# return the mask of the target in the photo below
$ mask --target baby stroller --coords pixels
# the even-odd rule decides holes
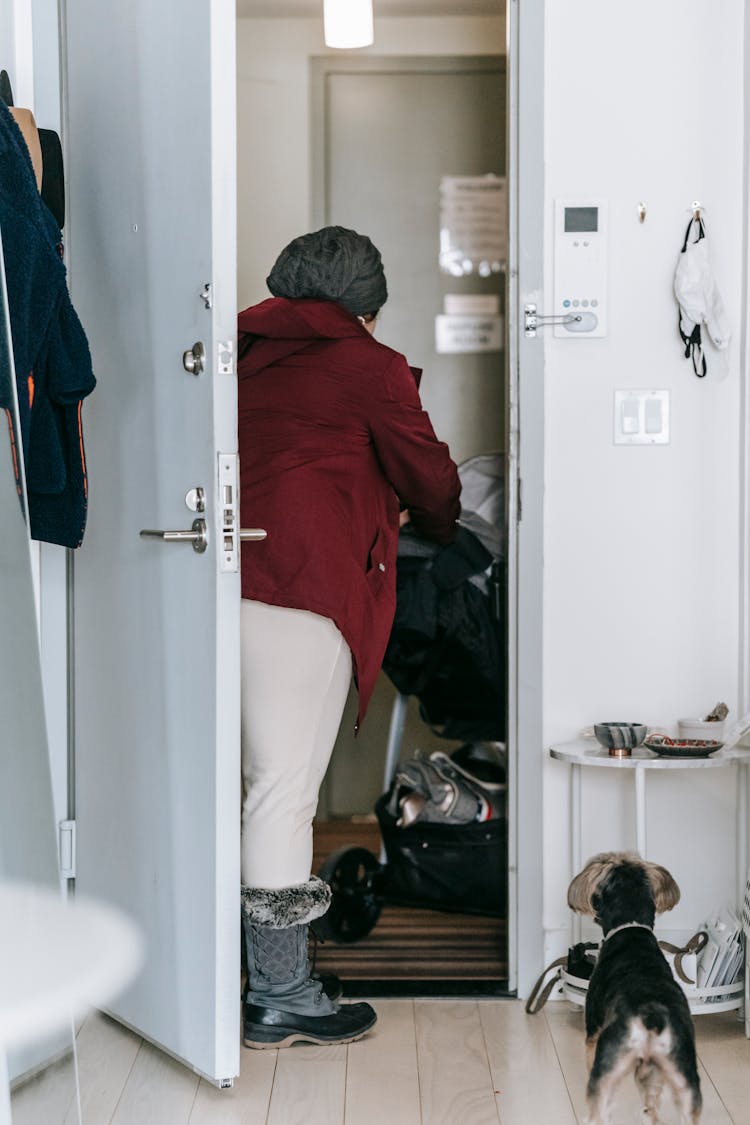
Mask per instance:
[[[332,887],[331,907],[317,928],[320,937],[350,943],[369,934],[386,903],[466,913],[503,915],[506,904],[505,740],[506,736],[506,569],[503,460],[499,454],[481,454],[458,466],[462,484],[462,513],[455,542],[442,548],[405,526],[399,537],[396,616],[382,667],[398,691],[392,711],[384,774],[384,792],[374,805],[384,845],[378,858],[364,847],[346,846],[327,858],[318,872]],[[466,741],[450,755],[439,751],[398,765],[409,696],[418,698],[421,718],[441,738]]]

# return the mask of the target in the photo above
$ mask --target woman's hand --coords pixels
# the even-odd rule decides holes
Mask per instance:
[[[408,509],[405,509],[400,512],[399,517],[399,528],[403,527],[410,522],[410,513]]]

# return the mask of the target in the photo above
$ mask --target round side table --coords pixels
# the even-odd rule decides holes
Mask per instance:
[[[646,772],[653,770],[700,770],[725,768],[737,762],[738,767],[750,765],[750,752],[739,748],[725,752],[721,750],[706,758],[668,758],[642,747],[634,749],[630,757],[613,757],[593,739],[582,738],[577,740],[550,746],[550,757],[570,765],[571,821],[571,849],[572,877],[582,869],[581,829],[582,819],[581,786],[583,768],[591,768],[631,771],[635,787],[635,825],[636,847],[641,856],[647,856],[646,784]],[[737,862],[738,896],[741,903],[744,891],[747,841],[746,812],[747,804],[746,785],[739,785],[737,813]],[[582,919],[576,913],[573,919],[573,942],[580,942]]]
[[[128,983],[139,968],[142,957],[142,942],[133,924],[118,911],[103,904],[86,899],[64,900],[59,889],[20,882],[0,882],[0,1005],[0,1125],[11,1125],[11,1111],[6,1056],[7,1048],[28,1043],[72,1024],[72,1019],[94,1005],[107,1001]]]

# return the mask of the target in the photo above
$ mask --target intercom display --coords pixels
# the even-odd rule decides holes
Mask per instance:
[[[574,199],[555,201],[554,278],[554,315],[558,319],[554,327],[554,335],[559,338],[604,337],[607,331],[607,207],[603,201]]]

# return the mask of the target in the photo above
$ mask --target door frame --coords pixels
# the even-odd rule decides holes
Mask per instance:
[[[522,997],[528,994],[541,968],[543,956],[542,875],[542,666],[543,398],[544,352],[542,338],[527,342],[518,328],[522,289],[526,298],[542,286],[544,241],[542,223],[544,193],[542,112],[543,106],[543,30],[544,0],[526,0],[521,23],[518,0],[509,0],[506,18],[507,150],[509,249],[506,319],[506,430],[508,481],[508,739],[508,988]],[[311,212],[314,227],[324,223],[327,209],[325,145],[318,142],[324,137],[325,93],[320,74],[345,70],[398,71],[405,69],[452,69],[452,56],[330,56],[312,59],[312,127]],[[482,62],[483,56],[457,57],[455,64]],[[519,128],[521,117],[533,127]]]
[[[510,770],[509,801],[509,946],[510,984],[521,998],[528,995],[544,963],[543,903],[544,854],[543,811],[543,660],[544,428],[544,335],[529,340],[523,334],[523,305],[529,300],[540,301],[544,282],[544,0],[507,0],[507,12],[509,261],[508,311],[509,479],[517,484],[509,489],[509,596],[508,613],[509,637],[508,734]]]

